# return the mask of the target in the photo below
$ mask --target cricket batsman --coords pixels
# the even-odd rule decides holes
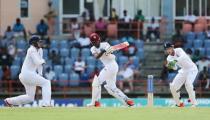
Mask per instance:
[[[179,96],[180,98],[180,88],[181,88],[184,83],[185,85],[185,87],[189,96],[189,100],[191,101],[192,105],[192,107],[196,107],[197,104],[196,97],[193,84],[194,80],[195,80],[198,73],[198,71],[197,66],[193,62],[191,59],[185,52],[182,48],[174,48],[174,46],[170,43],[165,43],[164,46],[165,50],[168,55],[167,60],[167,67],[170,69],[177,69],[177,66],[181,68],[178,72],[178,73],[171,84],[170,82],[170,89],[173,97],[177,106],[180,107],[184,107],[184,104],[180,101]]]
[[[106,90],[107,90],[109,94],[113,96],[119,100],[126,106],[133,106],[134,104],[134,102],[125,95],[121,90],[117,88],[116,83],[116,79],[118,71],[118,65],[115,59],[115,55],[111,53],[114,51],[109,44],[110,43],[105,42],[101,42],[101,40],[100,36],[96,33],[92,33],[90,36],[90,40],[92,45],[94,45],[91,48],[91,52],[95,58],[100,60],[103,64],[105,66],[100,72],[98,76],[95,75],[95,76],[92,83],[92,99],[91,103],[86,106],[100,107],[100,103],[99,101],[101,98],[101,86],[103,85]]]
[[[43,100],[42,105],[44,107],[52,106],[50,105],[51,97],[51,85],[50,81],[42,77],[43,64],[45,63],[45,59],[44,61],[43,56],[42,43],[40,37],[36,35],[33,35],[30,39],[29,41],[30,47],[28,48],[26,56],[22,66],[21,72],[19,75],[20,82],[24,85],[26,93],[25,95],[21,95],[16,97],[6,98],[4,101],[7,106],[11,107],[13,106],[25,104],[33,102],[34,100],[36,90],[36,86],[40,86],[42,89],[42,96]]]

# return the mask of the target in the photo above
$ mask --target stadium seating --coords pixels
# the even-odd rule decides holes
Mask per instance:
[[[210,48],[207,48],[206,50],[206,54],[209,58],[210,56]]]
[[[74,73],[73,72],[70,76],[70,80],[69,83],[70,81],[69,85],[72,86],[79,86],[79,79],[80,79],[78,74]]]
[[[64,48],[68,49],[68,41],[66,40],[61,40],[59,44],[60,49]]]
[[[20,65],[21,63],[21,58],[17,56],[18,57],[15,57],[12,64],[15,65]]]
[[[142,60],[144,59],[144,50],[140,48],[138,48],[137,55],[141,61]]]
[[[88,65],[87,68],[86,72],[88,73],[86,74],[90,74],[93,73],[95,69],[95,65]]]
[[[20,71],[20,66],[16,65],[13,65],[10,67],[11,71],[11,79],[13,80],[19,77],[18,76],[18,75]]]
[[[61,48],[60,51],[60,56],[64,58],[69,56],[69,49],[65,48]]]
[[[50,48],[58,48],[58,41],[56,40],[52,40],[50,46]]]
[[[54,71],[57,75],[55,76],[57,76],[63,72],[63,66],[61,65],[55,65],[54,67]]]
[[[210,39],[209,41],[208,39],[204,41],[204,46],[205,48],[209,48],[210,46]]]
[[[59,83],[58,81],[59,86],[68,86],[69,82],[68,84],[69,77],[68,79],[68,74],[64,73],[62,73],[58,75],[58,77]]]
[[[73,65],[74,64],[74,60],[68,57],[66,57],[64,61],[64,64],[67,65]]]
[[[193,32],[188,32],[187,34],[186,32],[186,36],[187,42],[189,40],[193,41],[196,37],[195,33]]]
[[[139,48],[143,48],[144,46],[144,42],[141,40],[136,40],[135,43],[136,47]]]
[[[203,46],[203,40],[197,39],[198,40],[194,40],[193,43],[195,49],[200,48]]]
[[[94,57],[90,56],[86,58],[86,61],[87,65],[96,65],[96,59]]]
[[[88,58],[86,57],[90,56],[90,49],[86,48],[83,48],[81,51],[81,57],[84,58]]]
[[[202,48],[197,48],[200,52],[201,57],[202,56],[205,56],[205,51],[206,53],[205,48],[201,47]]]
[[[193,46],[193,40],[187,39],[186,44],[183,46],[186,48],[192,48]]]
[[[118,60],[119,65],[121,66],[128,62],[128,57],[122,56],[120,56]]]
[[[79,53],[80,55],[80,50],[76,48],[72,48],[71,51],[71,58],[75,60],[77,57],[78,59]]]
[[[67,65],[65,65],[64,68],[64,73],[72,73],[73,72],[73,68],[71,64]]]
[[[17,49],[20,49],[25,50],[27,48],[27,44],[26,41],[22,40],[18,40],[17,43]]]
[[[202,40],[206,39],[205,38],[205,34],[203,32],[200,32],[196,33],[197,38],[196,36],[196,38]]]

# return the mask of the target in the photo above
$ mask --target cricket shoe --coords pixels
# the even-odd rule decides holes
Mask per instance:
[[[11,105],[5,98],[4,102],[5,106],[9,107],[13,107],[12,103]]]
[[[175,105],[178,107],[184,107],[184,103],[182,101],[179,105]]]
[[[129,107],[134,106],[134,101],[129,99],[130,100],[126,100],[126,103]]]
[[[99,101],[95,101],[94,103],[87,104],[87,107],[101,107],[101,103]]]

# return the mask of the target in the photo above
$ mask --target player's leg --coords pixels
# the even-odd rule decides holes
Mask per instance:
[[[180,106],[181,102],[179,98],[180,98],[180,89],[183,84],[184,84],[186,77],[184,73],[178,73],[174,79],[172,83],[170,83],[170,89],[173,97],[175,101],[176,105]]]
[[[196,69],[195,71],[189,72],[187,76],[186,82],[185,83],[185,87],[188,93],[190,101],[193,105],[197,105],[196,97],[194,88],[193,83],[196,78],[196,77],[198,73],[198,72]]]
[[[50,80],[48,80],[41,76],[37,74],[35,75],[34,76],[35,80],[34,78],[34,84],[36,84],[36,85],[41,87],[42,89],[42,100],[43,98],[42,106],[51,106],[50,102],[51,100],[51,84]]]
[[[21,82],[24,86],[26,91],[26,94],[25,95],[21,95],[16,97],[6,98],[5,101],[8,105],[17,105],[26,104],[34,101],[35,92],[36,90],[36,86],[31,85],[26,83],[25,81],[29,81],[25,78],[24,79],[22,75],[20,75],[19,78]]]
[[[118,66],[114,66],[113,64],[113,66],[105,71],[104,75],[106,82],[106,84],[104,86],[106,90],[107,90],[109,94],[113,96],[119,100],[125,105],[129,105],[130,106],[134,105],[133,101],[130,100],[121,90],[117,88],[116,83],[116,79],[118,70]]]
[[[99,107],[100,105],[99,101],[101,98],[101,84],[100,83],[97,75],[95,75],[92,83],[92,98],[91,103],[90,103],[86,106],[92,106]]]

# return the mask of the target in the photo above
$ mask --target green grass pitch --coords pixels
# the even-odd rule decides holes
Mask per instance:
[[[79,108],[0,108],[0,120],[210,120],[210,108],[162,108],[157,107],[153,108],[149,108],[145,107],[139,108],[81,108],[77,107]]]

